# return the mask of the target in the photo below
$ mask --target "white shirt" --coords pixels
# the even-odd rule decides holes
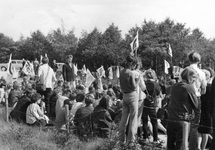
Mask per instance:
[[[57,81],[56,80],[55,74],[52,68],[47,64],[44,64],[40,66],[38,71],[38,75],[40,79],[41,83],[43,83],[43,87],[44,85],[43,90],[47,89],[45,88],[49,88],[53,89],[53,82]]]
[[[205,87],[206,89],[207,83],[207,82],[205,74],[202,70],[198,68],[197,64],[191,64],[190,67],[192,68],[197,72],[198,76],[197,80],[194,82],[194,88],[196,92],[196,94],[198,97],[201,96],[201,87]]]
[[[69,98],[68,97],[60,95],[59,96],[56,102],[55,109],[55,114],[57,115],[60,110],[62,109],[64,108],[62,108],[65,100]]]
[[[34,103],[33,103],[29,105],[26,111],[26,123],[31,124],[32,124],[38,119],[43,119],[44,117],[44,116],[41,109],[40,108],[38,104]]]
[[[135,79],[137,79],[138,80],[137,93],[139,97],[139,100],[141,100],[145,99],[146,96],[144,92],[142,91],[145,91],[146,87],[143,77],[143,75],[141,75],[141,72],[136,70],[131,71],[135,74]]]

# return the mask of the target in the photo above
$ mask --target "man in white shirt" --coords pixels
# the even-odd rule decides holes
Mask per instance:
[[[56,82],[56,79],[53,69],[48,65],[49,61],[48,57],[43,57],[42,61],[43,65],[40,66],[38,70],[38,76],[40,81],[43,85],[43,91],[38,92],[40,93],[40,94],[45,96],[45,101],[47,108],[48,115],[50,112],[50,102],[49,100],[51,96],[53,88],[53,82]]]
[[[201,110],[201,102],[200,97],[201,95],[206,93],[206,89],[207,83],[206,79],[205,74],[198,66],[198,65],[201,61],[201,57],[199,53],[195,52],[191,52],[193,53],[190,53],[188,57],[189,57],[190,65],[191,66],[187,66],[192,68],[197,72],[198,78],[197,76],[196,80],[193,85],[196,92],[196,94],[198,98],[198,108],[199,109],[195,110],[195,117],[191,122],[190,130],[190,134],[189,149],[193,150],[197,150],[198,136],[198,128],[200,120]]]

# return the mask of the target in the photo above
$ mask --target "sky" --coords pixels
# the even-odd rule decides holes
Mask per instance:
[[[158,23],[169,17],[170,19],[180,23],[186,24],[186,27],[193,29],[198,28],[203,32],[205,37],[209,39],[215,38],[215,0],[0,0],[0,32],[12,38],[16,41],[19,40],[20,36],[29,37],[32,32],[39,30],[46,36],[51,30],[55,30],[63,25],[66,31],[73,29],[75,29],[75,36],[80,37],[83,30],[90,32],[96,27],[102,32],[113,23],[122,31],[122,35],[126,34],[133,26],[141,26],[144,20],[148,21],[152,20]]]

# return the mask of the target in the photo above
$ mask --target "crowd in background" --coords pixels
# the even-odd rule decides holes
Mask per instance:
[[[159,80],[154,70],[150,69],[142,71],[141,59],[131,56],[127,57],[124,64],[124,69],[120,72],[119,83],[114,84],[109,80],[103,83],[102,89],[99,84],[102,80],[100,76],[95,76],[96,80],[87,88],[81,76],[74,75],[73,56],[71,55],[67,56],[66,61],[62,68],[62,72],[57,71],[56,60],[50,66],[48,57],[43,57],[41,64],[37,60],[33,61],[36,77],[23,76],[22,82],[14,81],[12,85],[7,85],[6,81],[2,78],[0,80],[0,100],[1,104],[5,104],[5,99],[8,99],[8,105],[11,109],[10,115],[10,119],[19,122],[25,123],[31,126],[54,126],[61,131],[65,131],[69,128],[74,129],[74,133],[81,137],[98,136],[103,138],[107,138],[113,130],[119,132],[119,143],[122,147],[126,145],[131,146],[137,144],[136,141],[147,142],[151,139],[155,144],[162,145],[163,141],[158,136],[158,130],[167,136],[167,150],[181,149],[186,150],[205,149],[209,140],[213,138],[212,130],[213,102],[213,93],[215,81],[213,80],[214,72],[212,69],[203,69],[198,66],[201,61],[201,56],[196,52],[189,54],[190,66],[188,66],[182,71],[179,79],[173,79],[167,78]],[[213,141],[210,147],[213,147]]]

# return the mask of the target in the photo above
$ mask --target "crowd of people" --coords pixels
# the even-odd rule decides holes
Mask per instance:
[[[39,65],[35,71],[36,75],[35,77],[24,76],[22,82],[14,81],[12,86],[7,85],[6,81],[2,77],[0,80],[0,101],[3,105],[8,98],[8,105],[11,109],[10,115],[10,119],[19,122],[25,123],[30,126],[54,126],[61,131],[67,131],[68,128],[72,128],[75,134],[81,137],[97,136],[103,138],[109,137],[112,131],[118,131],[119,143],[120,146],[135,146],[138,140],[146,144],[151,138],[154,144],[161,145],[164,143],[158,136],[158,130],[167,135],[167,150],[204,150],[208,143],[209,139],[213,139],[213,130],[212,126],[213,118],[213,91],[215,87],[214,72],[212,69],[202,69],[199,65],[201,62],[201,56],[196,52],[192,52],[189,56],[190,65],[183,69],[180,75],[179,79],[171,79],[159,80],[154,70],[150,69],[141,72],[142,67],[141,60],[133,56],[128,56],[125,61],[124,68],[120,73],[119,84],[114,84],[109,80],[103,83],[102,89],[99,85],[102,79],[98,76],[94,77],[97,79],[88,87],[86,87],[82,78],[74,74],[73,55],[67,56],[66,60],[61,73],[57,72],[57,65],[49,65],[49,60],[46,56],[42,60],[42,64]],[[213,150],[215,142],[211,141],[211,146]]]

